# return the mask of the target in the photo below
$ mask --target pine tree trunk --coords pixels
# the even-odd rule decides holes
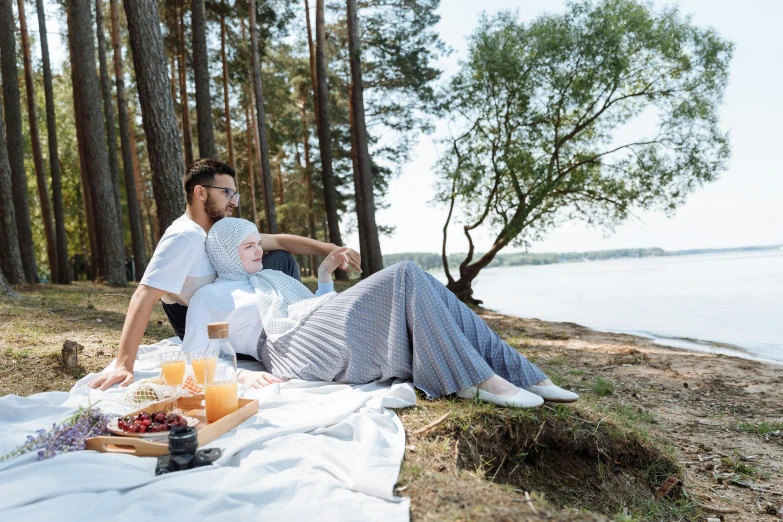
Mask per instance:
[[[38,19],[40,44],[42,49],[42,58],[47,120],[47,128],[49,152],[49,159],[52,182],[52,193],[54,212],[55,232],[58,268],[57,272],[58,278],[55,282],[62,284],[70,284],[73,277],[69,261],[63,202],[62,187],[57,139],[56,123],[51,69],[49,57],[45,12],[42,0],[36,0],[36,4]]]
[[[308,208],[308,221],[310,237],[316,240],[315,221],[315,207],[312,175],[313,169],[310,156],[309,135],[309,128],[306,109],[306,96],[302,96],[302,103],[303,142],[305,165],[305,186]],[[311,255],[308,259],[312,276],[315,266],[315,258]]]
[[[0,269],[0,295],[6,295],[14,299],[19,299],[20,297],[11,287],[6,279],[4,274]]]
[[[41,213],[46,241],[47,258],[51,275],[51,281],[56,283],[59,279],[59,266],[57,256],[56,237],[42,153],[38,125],[37,111],[30,48],[30,39],[28,34],[23,0],[17,0],[25,75],[25,81],[30,137],[33,155]]]
[[[354,198],[357,217],[357,226],[358,230],[360,251],[362,255],[361,260],[361,269],[363,274],[369,272],[368,261],[366,254],[368,251],[366,226],[366,222],[361,219],[360,209],[363,209],[363,199],[364,193],[363,188],[363,182],[358,165],[358,153],[356,145],[354,129],[355,129],[354,122],[355,115],[352,108],[352,96],[353,84],[349,85],[349,122],[351,146],[351,154],[355,199]]]
[[[153,252],[157,243],[156,227],[153,220],[151,206],[149,200],[145,183],[141,176],[138,158],[138,154],[135,136],[135,129],[133,123],[133,117],[130,118],[130,135],[134,174],[137,190],[137,196],[144,213],[143,219],[146,219],[146,225],[149,232],[145,235],[149,252]]]
[[[2,75],[3,99],[5,114],[7,152],[12,174],[12,191],[19,246],[27,282],[38,283],[36,260],[29,211],[27,180],[24,163],[24,138],[22,132],[22,117],[18,77],[14,17],[11,0],[2,0],[0,4],[0,67]]]
[[[255,103],[259,142],[259,154],[261,162],[264,202],[267,232],[274,234],[278,233],[278,228],[269,156],[268,144],[264,110],[263,94],[260,69],[260,60],[258,48],[258,35],[256,17],[256,5],[255,0],[249,0],[251,48],[252,62],[252,71]]]
[[[357,205],[357,215],[360,226],[360,236],[363,227],[365,236],[364,245],[367,250],[361,250],[362,261],[366,263],[368,270],[361,275],[367,277],[383,269],[383,261],[375,218],[375,211],[372,174],[363,102],[363,89],[361,67],[361,45],[360,41],[356,5],[356,0],[347,0],[347,6],[349,53],[352,86],[350,96],[351,113],[353,117],[353,122],[351,126],[356,160],[355,165],[355,180],[360,180],[360,185],[356,185]]]
[[[7,276],[12,284],[26,284],[26,279],[19,246],[12,188],[12,174],[8,156],[4,125],[2,124],[3,110],[0,104],[0,224],[1,228],[0,233],[0,268]]]
[[[224,106],[226,134],[229,159],[229,164],[236,173],[237,178],[236,183],[237,189],[240,186],[239,173],[236,168],[236,163],[234,149],[232,126],[229,98],[228,66],[226,50],[226,33],[225,14],[221,10],[221,55],[223,78],[223,84]],[[241,202],[237,207],[237,217],[242,218],[242,207]],[[223,0],[223,6],[225,10],[225,0]]]
[[[253,128],[253,139],[255,159],[259,167],[254,172],[257,182],[256,186],[258,191],[257,198],[260,194],[260,200],[265,202],[264,189],[264,185],[263,174],[261,165],[262,163],[261,159],[258,122],[256,115],[255,104],[254,104],[251,95],[251,116]],[[259,229],[266,230],[266,225],[267,221],[265,219],[259,218]]]
[[[94,215],[95,210],[93,206],[88,176],[88,170],[86,161],[85,142],[80,107],[80,98],[75,87],[78,81],[78,76],[72,73],[72,92],[79,161],[80,182],[89,247],[89,254],[84,257],[85,272],[89,280],[96,281],[100,278],[100,252],[97,246]],[[67,41],[71,63],[75,62],[73,51],[74,46],[72,40],[70,9],[65,9],[68,30]]]
[[[100,254],[97,245],[96,235],[94,221],[94,210],[87,173],[86,155],[84,146],[85,140],[83,133],[83,128],[79,108],[79,97],[75,88],[72,89],[75,121],[76,125],[77,143],[80,168],[80,180],[82,192],[82,197],[84,205],[84,213],[87,231],[89,248],[89,258],[85,255],[85,270],[89,280],[95,281],[99,278]],[[76,77],[72,75],[72,79],[74,86],[77,80]],[[69,49],[73,48],[70,42],[70,33],[68,37],[69,45]],[[70,27],[70,18],[66,10],[69,25]]]
[[[221,13],[221,55],[223,75],[223,86],[224,102],[225,122],[227,139],[227,143],[229,159],[229,164],[236,172],[236,165],[234,151],[233,137],[232,133],[229,97],[228,66],[226,51],[226,32],[225,15]],[[222,3],[225,5],[225,1]]]
[[[118,0],[110,0],[112,31],[112,40],[119,121],[120,137],[123,165],[124,180],[126,191],[126,202],[129,226],[131,234],[136,280],[140,281],[146,268],[147,258],[135,173],[130,137],[130,129],[124,80],[124,70],[119,33],[119,15]]]
[[[257,204],[256,200],[255,177],[253,163],[253,154],[254,134],[254,128],[252,122],[252,112],[249,105],[246,109],[246,128],[248,151],[247,149],[248,175],[250,189],[252,222],[258,226]]]
[[[181,180],[184,172],[178,128],[172,100],[168,87],[166,59],[155,0],[136,0],[124,2],[132,51],[150,163],[153,176],[152,181],[160,230],[164,230],[185,211],[185,199]]]
[[[189,101],[187,87],[187,53],[185,45],[184,30],[184,3],[180,5],[178,30],[179,54],[177,59],[178,65],[178,72],[182,115],[183,139],[184,146],[185,168],[189,168],[194,161],[194,156],[192,140],[192,127],[190,117]]]
[[[254,224],[260,228],[258,218],[256,194],[255,183],[255,172],[253,164],[253,152],[257,134],[256,131],[255,120],[251,115],[253,114],[252,103],[252,95],[249,89],[245,85],[245,94],[249,103],[245,106],[247,150],[247,164],[251,201],[251,213]],[[246,41],[246,31],[244,18],[240,18],[241,35],[242,41]]]
[[[279,190],[279,204],[282,205],[285,203],[284,186],[284,180],[282,170],[282,161],[284,156],[280,155],[279,159],[276,163],[277,174],[278,174],[277,178]]]
[[[313,93],[314,115],[317,128],[319,124],[319,115],[317,90],[316,55],[315,46],[311,26],[311,22],[309,0],[305,0],[305,11],[308,45],[311,82]]]
[[[125,267],[125,255],[121,223],[118,219],[115,211],[105,212],[116,205],[116,198],[111,178],[104,128],[104,120],[100,108],[100,87],[96,72],[94,38],[92,27],[92,12],[89,0],[69,0],[68,5],[71,23],[69,30],[72,48],[72,73],[74,77],[74,90],[79,100],[78,108],[84,142],[85,161],[92,199],[97,246],[100,251],[100,270],[108,285],[123,286],[127,283]]]
[[[176,60],[176,56],[170,54],[168,58],[169,62],[170,73],[169,76],[169,81],[172,99],[175,107],[175,113],[178,102],[178,83],[176,66],[175,62]]]
[[[330,242],[338,246],[343,246],[339,225],[339,217],[337,207],[337,194],[334,179],[332,163],[330,119],[329,113],[327,74],[325,52],[326,43],[325,36],[324,0],[316,0],[316,54],[315,58],[317,82],[316,94],[318,115],[317,120],[319,147],[321,155],[322,175],[322,181],[324,192],[324,202],[327,218]],[[342,277],[340,270],[337,277]]]
[[[122,228],[123,218],[119,182],[119,171],[116,136],[112,98],[111,83],[109,77],[106,54],[106,47],[104,29],[103,0],[95,0],[96,24],[96,31],[98,47],[99,65],[106,133],[108,148],[108,155],[112,186],[116,203],[116,209],[118,216],[118,221]]]
[[[198,141],[200,158],[218,158],[215,143],[212,122],[211,106],[209,65],[206,38],[206,25],[205,0],[192,0],[192,22],[193,62],[195,81]]]

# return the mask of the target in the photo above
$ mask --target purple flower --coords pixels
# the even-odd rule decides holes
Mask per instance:
[[[8,454],[0,456],[0,462],[28,452],[37,450],[38,460],[43,460],[64,452],[83,450],[86,444],[86,440],[91,437],[109,434],[107,428],[110,418],[92,404],[88,404],[86,408],[80,407],[74,415],[59,424],[54,424],[49,431],[42,429],[37,430],[37,438],[28,434],[26,442]]]

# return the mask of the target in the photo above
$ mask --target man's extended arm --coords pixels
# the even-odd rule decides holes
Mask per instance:
[[[262,247],[264,251],[283,250],[293,254],[306,255],[317,255],[325,257],[335,250],[340,248],[333,244],[295,235],[287,234],[261,234],[262,240]],[[352,249],[347,249],[346,254],[348,255],[350,267],[356,271],[361,273],[361,258],[359,253]]]
[[[127,386],[133,382],[133,368],[138,349],[149,322],[154,305],[163,295],[166,291],[140,284],[131,299],[122,332],[120,342],[116,365],[114,370],[107,374],[97,376],[90,384],[91,388],[99,387],[102,391],[114,384],[119,382],[121,387]]]

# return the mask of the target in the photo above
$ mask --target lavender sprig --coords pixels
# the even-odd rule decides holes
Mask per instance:
[[[109,434],[107,426],[112,417],[105,414],[92,403],[88,403],[86,408],[80,406],[76,413],[59,424],[53,424],[49,431],[42,429],[37,430],[38,437],[28,435],[27,441],[11,452],[0,457],[1,462],[28,452],[37,450],[39,461],[56,456],[58,454],[85,449],[86,440],[91,437]]]

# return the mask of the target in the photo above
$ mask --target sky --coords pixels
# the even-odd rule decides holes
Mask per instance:
[[[740,3],[733,0],[680,0],[679,5],[681,13],[693,15],[693,23],[700,27],[712,27],[736,45],[730,68],[730,79],[721,113],[722,128],[730,131],[732,152],[728,167],[719,180],[697,190],[672,218],[659,212],[637,213],[637,218],[617,228],[613,233],[588,227],[580,222],[568,223],[554,230],[543,240],[531,246],[530,252],[554,252],[659,247],[669,250],[697,248],[716,248],[783,243],[783,168],[773,152],[783,150],[783,87],[783,38],[779,27],[783,16],[783,2],[776,0],[750,0]],[[436,179],[433,168],[441,146],[435,142],[437,131],[434,135],[421,136],[412,161],[403,167],[401,175],[391,182],[386,199],[391,205],[377,214],[378,223],[397,226],[395,235],[380,238],[383,254],[410,252],[439,252],[447,208],[429,204],[434,195],[433,183]],[[518,10],[520,19],[528,22],[544,12],[555,13],[564,10],[564,2],[556,0],[441,0],[439,32],[442,40],[454,49],[453,55],[440,63],[446,79],[458,70],[458,61],[466,56],[466,38],[476,27],[481,11],[491,14],[503,9]],[[447,253],[467,252],[467,240],[458,225],[450,228]],[[488,229],[473,234],[477,250],[488,250],[494,237]],[[349,244],[359,244],[356,234],[347,237]],[[673,3],[654,1],[656,9]]]
[[[730,79],[721,113],[722,128],[730,132],[732,152],[728,167],[718,180],[699,189],[670,218],[660,212],[641,213],[612,232],[588,227],[578,221],[564,224],[530,247],[530,252],[554,252],[659,247],[669,250],[783,244],[783,168],[774,153],[783,149],[783,87],[783,40],[779,23],[783,18],[783,0],[746,0],[740,4],[734,0],[681,0],[678,4],[682,13],[693,15],[693,23],[701,27],[712,27],[736,45],[730,68]],[[396,226],[394,235],[380,237],[383,254],[410,252],[439,252],[447,208],[433,205],[435,175],[434,167],[441,145],[435,142],[446,130],[441,122],[433,135],[421,135],[409,163],[402,166],[400,175],[391,182],[385,200],[391,205],[377,213],[377,223]],[[460,60],[466,57],[466,38],[475,30],[481,12],[492,14],[504,9],[517,10],[522,21],[530,21],[541,14],[563,12],[565,2],[556,0],[441,0],[440,23],[436,28],[444,42],[453,49],[453,53],[439,62],[445,81],[458,70]],[[51,15],[47,20],[53,64],[57,67],[65,57],[57,22]],[[449,230],[448,253],[467,252],[467,241],[460,229],[458,214]],[[473,235],[477,250],[488,250],[494,237],[491,230],[480,228]],[[358,248],[358,235],[354,233],[344,237],[346,244]],[[656,10],[673,3],[654,0]],[[38,25],[29,23],[31,31]]]

